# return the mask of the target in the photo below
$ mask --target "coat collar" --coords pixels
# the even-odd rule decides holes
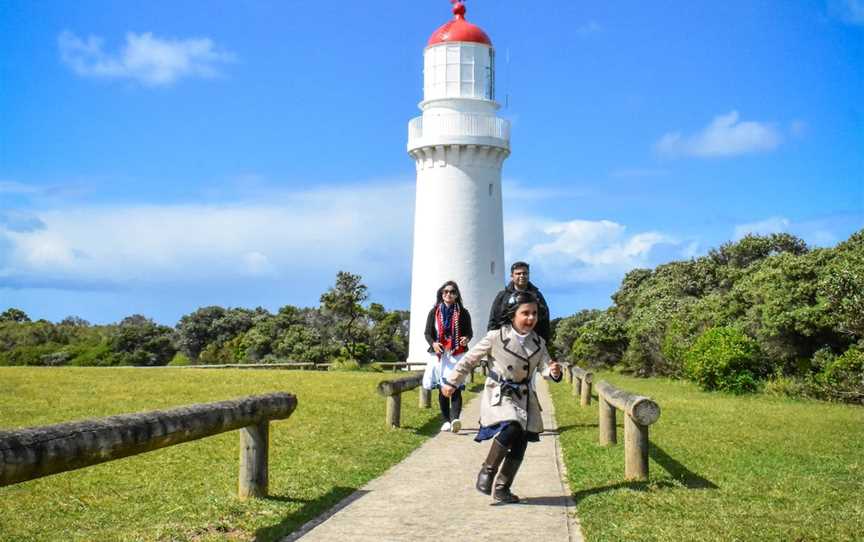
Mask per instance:
[[[516,331],[510,325],[504,326],[500,329],[500,336],[504,350],[523,360],[528,361],[536,354],[540,351],[540,341],[536,333],[532,331],[525,339],[524,344],[520,344]]]

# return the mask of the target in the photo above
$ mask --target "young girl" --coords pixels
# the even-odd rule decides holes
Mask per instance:
[[[534,374],[539,370],[544,378],[559,382],[562,377],[561,366],[550,358],[544,340],[533,331],[538,319],[538,300],[530,291],[516,294],[506,313],[510,324],[490,332],[458,362],[440,390],[444,396],[450,396],[484,357],[488,357],[488,371],[481,406],[481,428],[474,440],[480,442],[494,437],[489,453],[478,474],[476,488],[487,495],[492,494],[495,502],[516,503],[520,499],[511,492],[510,488],[522,462],[528,441],[538,441],[543,429],[541,412],[533,381]]]
[[[473,335],[470,313],[464,308],[458,286],[454,281],[447,281],[436,291],[436,302],[428,314],[425,329],[425,337],[430,346],[428,350],[432,357],[427,364],[422,383],[424,388],[431,390],[442,385],[449,376],[454,366],[462,357]],[[457,433],[461,428],[462,389],[464,385],[458,387],[451,395],[445,396],[439,391],[439,406],[443,420],[441,431],[450,431]]]

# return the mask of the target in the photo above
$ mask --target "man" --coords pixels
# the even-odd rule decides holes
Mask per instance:
[[[529,281],[529,265],[521,260],[511,264],[511,281],[504,289],[498,293],[490,309],[487,331],[498,329],[503,325],[507,308],[515,299],[515,293],[523,291],[528,291],[534,294],[538,300],[538,322],[534,331],[548,343],[550,339],[550,323],[548,306],[542,294],[537,287]]]

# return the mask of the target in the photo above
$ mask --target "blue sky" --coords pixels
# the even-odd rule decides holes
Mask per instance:
[[[372,298],[390,308],[408,308],[415,167],[405,151],[408,119],[417,116],[422,87],[422,51],[430,34],[450,17],[448,1],[370,2],[157,1],[142,3],[0,0],[0,309],[16,305],[32,317],[58,320],[70,314],[104,324],[138,312],[168,324],[201,306],[314,306],[339,269],[362,274]],[[469,0],[467,19],[487,30],[498,53],[497,94],[513,124],[512,154],[504,166],[505,242],[508,261],[526,258],[556,317],[589,307],[605,307],[626,270],[698,255],[747,233],[791,232],[815,246],[831,246],[864,226],[864,0],[681,2],[544,2]]]

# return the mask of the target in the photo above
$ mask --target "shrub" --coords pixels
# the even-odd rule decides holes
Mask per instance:
[[[168,366],[187,366],[191,364],[191,361],[188,356],[181,352],[177,352],[168,364]]]
[[[717,327],[707,331],[699,337],[685,355],[685,371],[688,377],[699,385],[700,389],[728,391],[736,394],[754,391],[757,387],[761,361],[761,353],[756,342],[739,330],[729,327]]]
[[[70,363],[76,366],[106,366],[115,364],[118,360],[116,355],[114,355],[107,341],[103,341],[95,343],[86,343],[72,348],[74,355]]]
[[[381,372],[384,370],[376,363],[362,364],[355,360],[345,357],[332,358],[330,369],[332,371],[349,371],[372,372]]]
[[[819,394],[814,393],[812,382],[796,377],[790,377],[781,375],[777,375],[770,380],[766,382],[763,390],[766,395],[797,398],[812,397]]]
[[[864,404],[864,349],[860,344],[850,348],[843,354],[826,366],[822,373],[818,374],[818,380],[822,384],[824,393],[830,398],[841,401]]]

